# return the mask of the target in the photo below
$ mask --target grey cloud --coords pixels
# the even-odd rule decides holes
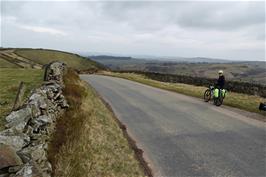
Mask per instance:
[[[86,18],[94,16],[98,17],[119,23],[127,23],[134,28],[141,30],[142,28],[150,30],[159,30],[168,24],[176,25],[182,27],[206,29],[231,30],[262,23],[265,23],[265,6],[264,2],[187,2],[189,3],[181,2],[82,2],[78,3],[74,2],[9,2],[3,4],[3,14],[19,16],[19,20],[24,23],[47,24],[51,25],[69,23],[83,27],[92,25],[86,21]]]
[[[227,30],[231,30],[257,24],[265,23],[265,2],[187,2],[154,2],[150,3],[144,2],[125,2],[123,3],[104,3],[102,7],[103,9],[103,13],[105,13],[107,17],[112,18],[119,22],[124,21],[130,21],[134,27],[138,28],[145,27],[147,24],[152,26],[151,22],[156,24],[157,21],[162,22],[171,23],[182,27],[197,28],[208,29]]]
[[[198,55],[230,58],[239,55],[238,58],[254,56],[261,59],[266,57],[262,55],[265,45],[265,2],[198,2],[194,1],[186,2],[86,2],[75,2],[71,1],[59,2],[41,2],[33,1],[17,2],[13,1],[11,2],[3,1],[1,15],[2,19],[2,33],[4,37],[1,41],[2,45],[16,46],[23,44],[23,40],[18,38],[12,38],[11,35],[19,34],[25,37],[30,34],[29,39],[37,41],[30,41],[24,42],[28,47],[41,46],[50,46],[64,49],[85,50],[92,50],[97,51],[108,50],[108,52],[123,52],[140,54],[173,55]],[[60,31],[69,35],[55,38],[50,33],[44,34],[48,31]],[[42,34],[28,31],[31,29],[44,29]],[[216,47],[210,53],[209,45]],[[10,22],[7,19],[17,19]],[[28,28],[21,28],[21,26],[28,26]],[[227,47],[229,42],[232,47]],[[252,45],[252,49],[247,47]],[[244,56],[243,51],[247,51]]]
[[[223,3],[219,2],[214,2],[212,3],[210,2],[206,4],[202,3],[199,7],[195,8],[188,9],[182,16],[182,17],[177,20],[179,24],[185,26],[189,27],[202,28],[211,28],[223,30],[229,29],[230,30],[236,29],[252,25],[258,24],[265,23],[265,7],[264,2],[245,2],[239,3],[227,2]],[[218,9],[217,7],[218,4]]]

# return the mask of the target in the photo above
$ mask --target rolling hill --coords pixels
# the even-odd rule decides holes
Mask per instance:
[[[78,70],[92,70],[103,69],[104,67],[103,65],[99,64],[98,63],[87,58],[82,57],[76,54],[60,51],[55,50],[39,49],[1,49],[0,52],[0,68],[32,68],[39,69],[43,67],[45,65],[53,61],[61,61],[65,62],[68,66]]]
[[[218,76],[217,74],[218,70],[224,70],[225,75],[226,79],[236,81],[241,81],[253,83],[266,83],[266,62],[260,61],[230,61],[224,62],[226,61],[218,60],[215,64],[214,59],[199,59],[201,60],[194,59],[196,60],[179,61],[143,59],[132,58],[126,57],[122,58],[109,56],[109,58],[106,56],[91,56],[90,58],[95,61],[101,63],[112,70],[121,70],[138,71],[155,72],[167,74],[172,74],[194,76],[210,78],[217,78]]]

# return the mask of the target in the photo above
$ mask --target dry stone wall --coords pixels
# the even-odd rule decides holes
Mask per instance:
[[[69,106],[62,93],[62,89],[64,88],[63,77],[66,70],[66,64],[59,62],[52,62],[47,66],[44,79],[42,86],[32,91],[26,103],[19,109],[11,112],[6,118],[6,129],[0,132],[0,177],[40,177],[44,176],[47,177],[51,176],[52,168],[47,158],[47,152],[49,139],[55,127],[56,118]]]

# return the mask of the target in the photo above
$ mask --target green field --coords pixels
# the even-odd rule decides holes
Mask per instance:
[[[18,55],[25,58],[30,59],[30,60],[42,65],[44,65],[53,61],[62,61],[66,63],[69,67],[73,67],[73,68],[81,70],[92,69],[96,69],[100,67],[100,65],[95,62],[75,54],[59,51],[52,50],[34,49],[16,49],[15,52]]]
[[[7,61],[0,57],[0,68],[20,68],[18,66],[14,64]]]
[[[35,68],[39,69],[43,67],[45,65],[53,61],[61,61],[67,64],[68,66],[77,70],[84,71],[82,70],[90,71],[94,71],[100,69],[104,69],[104,66],[87,58],[75,54],[62,51],[53,50],[41,49],[4,49],[0,50],[0,68]]]
[[[43,70],[33,69],[22,69],[4,68],[0,68],[0,104],[1,102],[0,109],[0,130],[3,129],[4,118],[11,110],[15,100],[16,95],[19,85],[21,81],[25,82],[26,88],[25,99],[28,94],[29,94],[31,90],[41,84],[41,83],[43,79]]]
[[[152,80],[144,76],[139,74],[127,73],[121,73],[105,72],[101,72],[101,74],[111,76],[123,78],[131,80],[145,84],[155,87],[161,88],[163,89],[172,91],[191,96],[195,97],[202,98],[204,93],[207,88],[206,87],[189,85],[188,84],[174,83],[169,83]],[[224,101],[224,104],[230,106],[241,109],[265,115],[265,112],[263,112],[259,111],[258,107],[261,101],[262,102],[266,102],[266,99],[258,96],[242,94],[239,93],[229,92],[226,97]]]

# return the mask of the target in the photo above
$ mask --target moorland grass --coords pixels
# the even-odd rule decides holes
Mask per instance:
[[[103,71],[99,73],[101,74],[111,76],[118,77],[130,80],[149,85],[155,87],[187,95],[199,98],[203,98],[204,93],[207,88],[206,87],[189,85],[188,84],[176,83],[172,83],[162,82],[154,80],[148,78],[143,75],[131,73],[116,73]],[[260,102],[266,102],[266,99],[258,96],[242,94],[241,93],[229,92],[226,97],[223,104],[248,111],[257,113],[261,114],[265,116],[265,112],[260,111],[258,108]]]
[[[119,126],[115,120],[112,113],[108,110],[92,88],[83,81],[81,81],[76,73],[70,70],[65,77],[65,86],[64,93],[71,107],[57,120],[56,129],[49,148],[49,158],[53,166],[53,175],[56,177],[66,176],[71,177],[82,177],[91,176],[96,177],[109,176],[120,177],[124,176],[131,177],[144,176],[143,171],[135,157],[133,150],[130,147],[128,142]]]
[[[0,104],[1,102],[0,109],[0,130],[3,129],[4,118],[11,110],[15,100],[16,95],[19,85],[21,81],[25,82],[26,87],[26,91],[24,96],[24,100],[27,97],[32,89],[40,85],[43,79],[43,70],[33,69],[24,69],[4,68],[0,68]]]

